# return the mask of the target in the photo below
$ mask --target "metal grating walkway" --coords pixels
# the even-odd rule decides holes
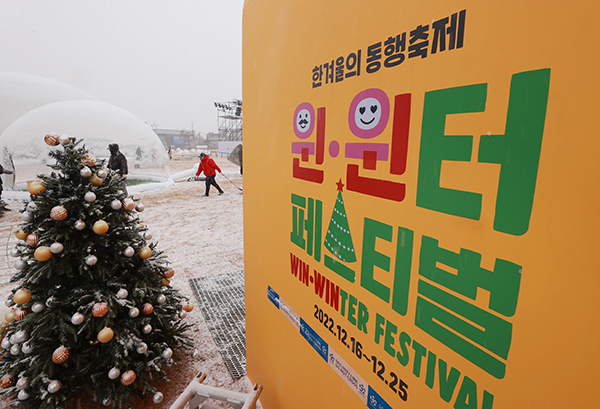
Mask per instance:
[[[246,348],[244,276],[244,270],[228,273],[198,278],[190,279],[190,285],[197,299],[206,322],[225,363],[234,380],[246,375]]]

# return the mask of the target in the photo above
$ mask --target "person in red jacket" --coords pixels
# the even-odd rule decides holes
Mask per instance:
[[[211,185],[215,186],[219,192],[219,195],[223,194],[224,192],[216,182],[215,179],[216,171],[222,173],[220,168],[216,164],[209,156],[204,153],[199,154],[200,161],[196,175],[197,178],[202,171],[206,178],[206,189],[205,193],[202,197],[208,197],[210,188]]]

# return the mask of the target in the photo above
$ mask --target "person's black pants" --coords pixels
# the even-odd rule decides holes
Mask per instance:
[[[220,193],[223,192],[219,185],[216,183],[215,178],[216,175],[209,175],[211,176],[206,176],[206,180],[205,181],[206,185],[206,189],[205,194],[207,197],[209,194],[210,187],[211,185],[215,186]]]

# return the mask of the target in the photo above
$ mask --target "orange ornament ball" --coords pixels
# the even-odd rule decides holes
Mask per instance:
[[[144,247],[140,249],[139,253],[139,257],[143,259],[148,259],[152,254],[152,249],[149,247]]]
[[[22,289],[17,290],[13,296],[13,300],[15,303],[20,305],[28,303],[31,299],[32,298],[32,294],[30,290],[24,288],[20,288]]]
[[[102,235],[106,233],[109,229],[109,224],[102,220],[98,220],[100,221],[95,222],[92,228],[95,233],[99,235]]]
[[[14,320],[14,316],[15,312],[14,310],[9,310],[5,315],[4,317],[6,322],[10,323],[11,322]]]
[[[102,343],[106,343],[110,341],[114,336],[114,332],[111,328],[105,327],[98,333],[97,337],[98,341]]]
[[[26,239],[26,240],[29,245],[33,247],[37,245],[39,241],[39,237],[38,237],[37,233],[34,232],[29,234],[28,235]]]
[[[53,220],[57,221],[61,221],[66,219],[68,215],[68,211],[62,206],[56,206],[51,209],[50,216]]]
[[[23,229],[19,229],[16,233],[16,237],[21,240],[26,240],[29,234],[30,233],[25,232]]]
[[[194,307],[192,303],[184,303],[182,309],[187,312],[191,312],[192,311]]]
[[[44,140],[47,145],[51,146],[55,146],[59,145],[59,135],[58,135],[54,133],[49,133],[45,135]]]
[[[96,163],[96,159],[94,155],[88,153],[81,159],[81,163],[87,166],[92,166]]]
[[[142,312],[144,315],[148,315],[152,313],[154,309],[152,304],[148,303],[146,303],[142,305]]]
[[[166,278],[164,278],[161,280],[162,286],[168,286],[170,284],[170,280]]]
[[[104,302],[95,303],[92,309],[92,314],[93,316],[98,318],[102,317],[107,314],[108,310],[108,304]]]
[[[52,357],[52,361],[57,364],[61,364],[67,361],[70,355],[70,351],[67,347],[61,346],[54,351]]]
[[[49,260],[52,256],[53,254],[50,249],[49,247],[44,246],[40,246],[35,250],[34,254],[34,258],[39,261],[45,261]]]
[[[134,382],[136,378],[136,374],[133,370],[129,370],[124,373],[123,373],[121,377],[121,381],[122,385],[126,386],[130,385]]]
[[[131,211],[135,209],[135,202],[130,198],[126,198],[123,202],[123,208],[128,211]]]
[[[13,319],[16,321],[20,321],[22,320],[29,314],[30,310],[28,309],[16,309],[18,310],[14,311]]]
[[[41,182],[38,181],[34,181],[28,185],[28,192],[33,195],[37,196],[41,193],[46,191],[47,189],[45,185]]]
[[[99,186],[103,183],[103,179],[94,174],[93,174],[89,177],[88,181],[94,186]]]
[[[174,274],[174,270],[172,269],[171,269],[163,272],[163,276],[168,279],[172,278]]]

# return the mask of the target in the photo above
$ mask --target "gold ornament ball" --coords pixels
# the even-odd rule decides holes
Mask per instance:
[[[18,310],[14,311],[13,318],[16,321],[20,321],[24,319],[30,312],[30,310],[28,309],[16,309]]]
[[[29,234],[28,235],[26,239],[27,243],[31,246],[34,247],[38,244],[39,240],[38,234],[34,232]]]
[[[129,370],[125,372],[124,372],[122,376],[121,377],[121,381],[122,385],[126,386],[130,385],[134,382],[136,378],[136,374],[133,370]]]
[[[123,202],[123,208],[127,211],[131,211],[135,209],[135,202],[130,198],[126,198]]]
[[[45,261],[49,260],[52,256],[53,254],[50,249],[49,247],[44,246],[40,246],[35,250],[34,254],[34,258],[39,261]]]
[[[191,312],[192,311],[194,307],[192,303],[184,303],[182,309],[187,312]]]
[[[97,338],[99,342],[104,343],[106,343],[113,339],[114,334],[114,331],[111,329],[107,327],[103,328],[98,334]]]
[[[68,216],[68,211],[62,206],[56,206],[51,209],[50,216],[53,220],[57,221],[61,221],[66,219]]]
[[[16,376],[13,374],[6,374],[1,378],[0,379],[0,387],[5,388],[9,388],[15,386],[17,381]]]
[[[45,135],[44,140],[47,145],[51,146],[55,146],[59,145],[59,135],[58,135],[54,133],[49,133]]]
[[[70,350],[64,346],[60,346],[60,347],[56,349],[52,355],[52,361],[57,364],[61,364],[66,362],[68,359],[70,355]]]
[[[171,269],[163,272],[163,276],[168,279],[172,278],[174,274],[174,270],[172,269]]]
[[[102,317],[107,314],[108,310],[108,304],[104,302],[99,302],[94,305],[92,309],[92,314],[93,316],[98,318]]]
[[[47,188],[46,187],[42,182],[38,181],[34,181],[28,185],[28,191],[31,195],[38,196],[40,192],[45,192]]]
[[[93,174],[89,177],[88,181],[94,186],[96,186],[96,187],[101,185],[103,181],[103,179],[94,174]]]
[[[94,156],[94,155],[88,153],[81,159],[81,163],[87,166],[92,166],[96,163],[96,159]]]
[[[21,240],[26,240],[29,234],[30,233],[25,232],[23,229],[19,229],[16,233],[16,237]]]
[[[102,235],[106,233],[109,229],[109,224],[102,220],[98,220],[100,221],[95,222],[92,228],[95,233],[99,235]]]
[[[28,303],[31,299],[32,298],[32,294],[30,290],[23,288],[21,288],[15,292],[14,297],[13,295],[13,300],[15,303],[20,305]]]
[[[5,317],[4,315],[5,321],[9,323],[13,321],[15,312],[14,310],[8,310],[10,311],[6,312]]]
[[[139,253],[139,257],[143,259],[147,259],[152,256],[152,252],[151,248],[147,247],[144,247],[140,249]]]
[[[142,312],[144,315],[148,315],[152,313],[154,309],[151,303],[146,303],[142,305]]]
[[[163,278],[161,281],[162,286],[168,286],[170,284],[170,280],[166,278]]]

